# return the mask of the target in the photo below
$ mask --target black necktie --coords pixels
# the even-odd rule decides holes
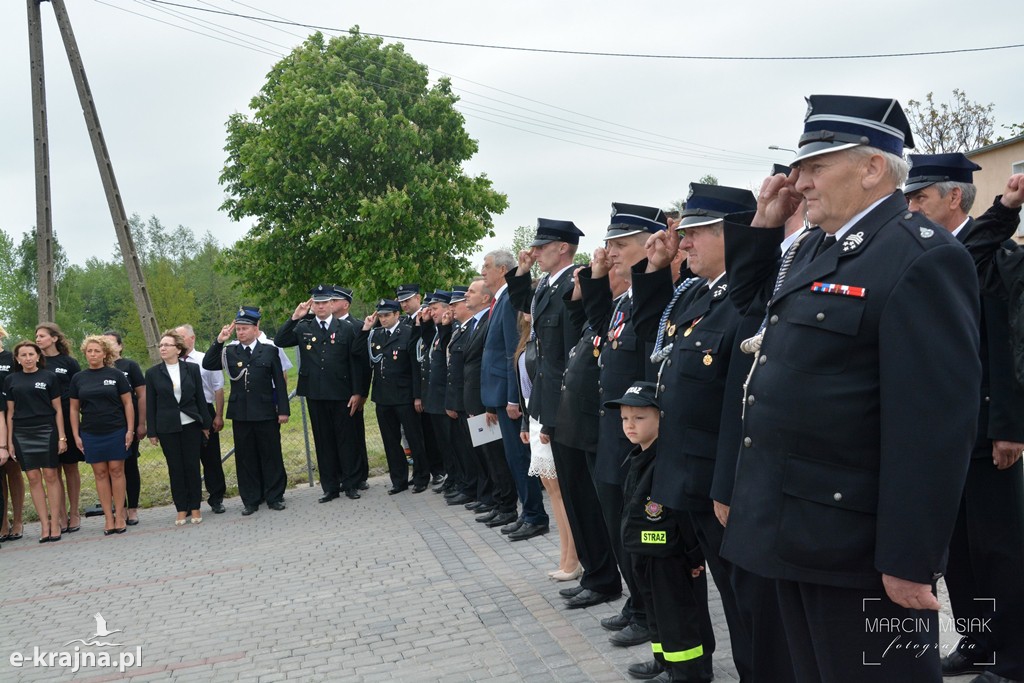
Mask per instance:
[[[246,346],[245,348],[244,346],[244,354],[247,361],[251,359],[252,355],[252,351],[250,347]]]
[[[327,324],[325,321],[321,320],[320,322],[320,326],[323,333],[326,334],[327,332]]]
[[[814,258],[816,258],[826,250],[837,242],[836,237],[831,234],[827,234],[819,245],[815,253]]]

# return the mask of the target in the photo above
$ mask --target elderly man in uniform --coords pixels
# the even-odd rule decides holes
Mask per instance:
[[[208,370],[226,370],[231,384],[227,413],[232,425],[239,492],[244,506],[242,516],[248,516],[257,511],[261,501],[265,501],[272,510],[285,510],[283,498],[287,483],[281,447],[280,426],[289,420],[290,409],[278,347],[258,341],[261,315],[259,308],[244,306],[239,309],[233,322],[224,326],[204,357],[202,367]],[[225,346],[233,331],[239,343]]]
[[[353,417],[363,402],[359,392],[364,382],[366,347],[361,336],[350,324],[333,317],[334,286],[321,284],[310,290],[311,298],[298,305],[289,320],[278,330],[275,340],[279,347],[297,346],[300,360],[297,393],[306,398],[312,425],[318,470],[324,495],[318,501],[324,503],[337,499],[342,491],[351,499],[361,498],[357,490],[360,480],[358,464],[358,449],[354,441]],[[314,314],[312,319],[306,318],[309,311]]]
[[[208,495],[208,503],[215,515],[225,513],[223,502],[226,486],[221,457],[219,432],[224,428],[224,381],[222,372],[206,370],[202,365],[204,354],[195,350],[195,333],[191,324],[185,324],[176,328],[176,332],[181,335],[188,352],[184,360],[200,365],[204,394],[210,414],[214,416],[208,437],[204,440],[200,455],[203,471],[203,477]]]
[[[956,623],[962,625],[963,638],[942,663],[944,676],[977,673],[976,682],[1024,681],[1024,517],[1024,482],[1020,457],[1024,444],[1024,389],[1014,377],[1007,297],[1003,294],[985,292],[981,299],[981,356],[983,375],[978,429],[951,544],[945,579]],[[1018,226],[1022,191],[1009,189],[976,221],[968,216],[976,195],[972,172],[982,169],[961,153],[929,155],[910,155],[911,169],[904,191],[911,210],[920,212],[964,243],[977,222],[985,231],[987,222],[1002,224],[1007,235]],[[1010,240],[1000,247],[1013,252],[1020,248]]]
[[[365,435],[365,412],[364,407],[369,395],[371,373],[368,358],[363,354],[363,383],[356,392],[360,397],[360,406],[352,417],[353,437],[357,451],[357,469],[359,481],[357,488],[361,490],[368,490],[369,466]],[[334,317],[349,324],[357,335],[361,332],[363,322],[350,315],[350,307],[353,300],[353,293],[351,289],[337,285],[333,286],[332,311]]]
[[[938,625],[935,583],[943,573],[976,426],[981,376],[978,331],[979,294],[972,259],[948,232],[909,210],[900,188],[908,171],[901,151],[913,144],[909,124],[899,103],[893,99],[811,95],[792,175],[774,175],[762,184],[756,212],[726,221],[726,250],[731,296],[742,310],[758,302],[767,313],[745,394],[742,442],[722,556],[743,568],[773,579],[797,681],[891,681],[938,680],[940,673],[939,655],[934,646]],[[777,259],[784,224],[806,198],[807,221],[822,230],[806,239],[788,264]]]
[[[490,512],[494,507],[493,497],[486,480],[481,474],[479,463],[473,448],[464,399],[465,369],[465,353],[477,321],[466,299],[468,286],[454,286],[451,292],[449,323],[442,320],[442,324],[450,324],[452,329],[446,351],[447,367],[444,406],[446,414],[452,421],[450,435],[453,452],[453,460],[457,462],[463,484],[457,495],[447,501],[449,505],[463,504],[468,510],[476,512]]]
[[[365,318],[362,330],[368,336],[366,341],[373,372],[372,393],[392,484],[387,494],[395,495],[409,488],[408,465],[401,443],[401,429],[405,432],[413,458],[413,493],[420,493],[426,490],[430,476],[423,450],[423,437],[419,415],[423,408],[420,394],[419,367],[411,325],[400,324],[399,302],[382,298],[377,304],[375,313]],[[378,321],[379,328],[373,328]]]

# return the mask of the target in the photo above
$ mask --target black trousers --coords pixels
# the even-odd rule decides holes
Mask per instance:
[[[358,452],[354,443],[353,422],[347,402],[343,401],[306,399],[311,421],[318,468],[322,488],[325,493],[355,490],[360,481],[358,467]]]
[[[600,503],[587,466],[587,456],[585,452],[552,440],[551,444],[558,482],[577,553],[584,570],[580,583],[586,589],[605,594],[619,594],[622,590],[621,580],[606,527],[602,520]]]
[[[365,423],[365,412],[364,408],[360,408],[352,417],[352,427],[353,437],[356,453],[356,470],[358,479],[358,483],[367,482],[369,475],[368,453],[366,444]]]
[[[938,613],[933,611],[905,609],[890,601],[881,587],[874,589],[843,588],[783,580],[776,580],[776,587],[781,615],[796,680],[801,683],[934,683],[941,680]]]
[[[126,482],[126,488],[127,508],[138,508],[141,489],[141,477],[138,462],[138,440],[136,439],[133,443],[132,447],[128,456],[124,462],[124,470]]]
[[[240,495],[245,506],[256,507],[262,501],[269,503],[282,501],[287,484],[287,477],[283,463],[280,435],[280,424],[274,420],[250,421],[233,420],[232,424],[235,447],[236,470]]]
[[[452,443],[456,461],[458,461],[464,483],[461,492],[475,500],[487,502],[493,505],[493,497],[486,480],[483,476],[479,462],[474,450],[466,413],[460,412],[457,419],[452,421]]]
[[[426,486],[430,480],[430,470],[425,453],[425,448],[423,439],[421,414],[417,413],[412,404],[390,405],[376,404],[376,412],[389,470],[392,486],[402,491],[409,486],[408,465],[401,441],[401,434],[403,430],[410,447],[413,459],[413,485],[418,486]]]
[[[734,565],[719,555],[725,530],[712,510],[690,511],[689,515],[708,568],[719,591],[728,628],[734,663],[742,681],[773,683],[786,683],[794,680],[776,595],[774,582],[750,573]]]
[[[629,592],[629,598],[625,601],[621,611],[622,615],[629,618],[631,622],[643,627],[647,627],[647,618],[642,596],[633,573],[631,555],[624,550],[621,537],[621,517],[623,505],[623,491],[622,484],[602,481],[596,475],[596,453],[586,452],[587,464],[597,495],[602,517],[619,570]]]
[[[429,475],[433,476],[445,474],[444,461],[440,447],[433,428],[433,423],[429,414],[424,412],[417,415],[420,422],[423,445],[424,445],[424,457],[428,466]],[[414,473],[415,471],[415,460],[414,462]],[[408,433],[406,437],[408,441]]]
[[[996,470],[989,457],[971,459],[950,548],[945,579],[954,616],[966,640],[960,644],[961,653],[972,661],[995,663],[985,668],[1000,676],[1014,680],[1024,680],[1024,573],[1024,459],[1007,470]]]
[[[489,482],[491,493],[497,510],[501,513],[517,512],[518,496],[504,450],[503,441],[499,439],[474,448],[482,465],[482,474]]]
[[[180,432],[161,433],[157,435],[167,463],[172,498],[177,512],[188,512],[199,509],[201,501],[200,455],[203,435],[200,423],[193,422],[183,426]]]
[[[707,584],[705,572],[696,578],[691,577],[686,559],[682,556],[659,558],[631,554],[631,560],[644,603],[650,606],[647,613],[648,626],[652,633],[652,651],[654,656],[671,675],[673,681],[711,681],[711,656],[715,648],[714,634],[707,608]]]
[[[220,434],[211,429],[208,437],[203,444],[201,451],[201,461],[205,485],[208,496],[208,501],[211,505],[223,502],[226,491],[226,484],[221,456],[220,439]],[[215,409],[213,403],[207,403],[210,415],[215,415]]]
[[[451,486],[461,486],[462,478],[462,473],[455,456],[452,440],[453,421],[444,413],[424,413],[429,419],[434,440],[441,456],[441,470],[448,475]],[[431,474],[436,474],[434,464],[428,455],[428,462],[431,462]]]

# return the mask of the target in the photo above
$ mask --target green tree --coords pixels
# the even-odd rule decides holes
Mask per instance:
[[[463,280],[471,265],[468,258],[482,238],[492,235],[492,214],[504,211],[508,199],[494,190],[485,175],[466,176],[461,167],[479,148],[465,130],[463,116],[453,108],[457,100],[447,78],[429,86],[427,68],[408,55],[401,44],[384,45],[382,39],[363,36],[354,28],[348,36],[327,40],[318,32],[273,67],[260,93],[251,100],[252,118],[236,113],[227,121],[227,161],[220,178],[229,196],[222,206],[235,221],[255,217],[255,225],[226,254],[225,264],[254,303],[290,310],[317,280],[345,284],[367,299],[391,292],[398,281],[416,281],[428,288]]]
[[[933,92],[929,92],[923,102],[909,99],[904,109],[914,135],[915,152],[923,154],[966,152],[991,144],[994,122],[993,114],[994,104],[985,105],[969,100],[963,90],[953,89],[953,102],[935,104]]]

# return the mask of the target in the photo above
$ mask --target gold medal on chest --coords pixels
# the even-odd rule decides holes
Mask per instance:
[[[694,327],[692,326],[684,330],[683,335],[684,337],[688,337],[693,331]]]
[[[593,351],[593,356],[596,358],[600,356],[600,351],[598,348],[594,348]]]
[[[244,364],[240,361],[238,362],[237,363],[237,367],[242,367],[243,365]]]
[[[667,336],[671,337],[676,334],[676,325],[670,323],[666,328],[666,332]]]
[[[613,350],[617,350],[618,346],[618,342],[619,341],[615,340],[612,342],[612,346]]]
[[[713,358],[710,351],[704,355],[702,363],[706,366],[710,366],[713,362]]]

